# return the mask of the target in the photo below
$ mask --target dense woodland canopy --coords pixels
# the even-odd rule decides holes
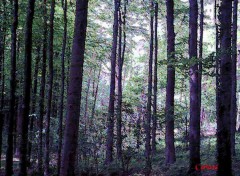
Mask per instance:
[[[99,0],[0,0],[0,174],[7,176],[16,175],[20,176],[35,175],[39,176],[110,175],[153,175],[160,176],[211,175],[226,176],[239,175],[240,171],[240,115],[239,107],[240,103],[239,76],[240,57],[238,0]]]

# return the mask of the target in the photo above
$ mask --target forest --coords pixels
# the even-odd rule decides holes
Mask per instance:
[[[238,0],[73,0],[0,0],[0,175],[5,176],[146,176],[240,176],[240,93],[240,40],[239,13]]]

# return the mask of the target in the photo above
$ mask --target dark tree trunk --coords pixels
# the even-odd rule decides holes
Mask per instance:
[[[231,119],[230,114],[231,116],[231,104],[232,82],[232,71],[231,48],[231,33],[232,5],[232,1],[226,0],[222,0],[220,7],[220,14],[219,18],[220,24],[220,48],[221,52],[220,57],[220,76],[219,81],[220,79],[219,98],[219,113],[217,119],[217,156],[218,166],[217,175],[221,176],[226,175],[232,176],[232,171],[231,148],[231,124],[230,126]]]
[[[47,50],[47,7],[46,0],[43,0],[43,10],[44,14],[43,35],[43,39],[42,58],[42,63],[41,74],[42,72],[41,79],[41,84],[39,98],[39,120],[38,122],[39,134],[38,159],[38,173],[39,175],[43,175],[43,125],[44,107],[45,93],[46,75],[46,68]]]
[[[65,80],[65,55],[67,40],[67,0],[64,0],[63,10],[64,12],[64,17],[63,15],[64,21],[64,25],[63,42],[62,48],[61,63],[61,95],[59,109],[59,134],[58,151],[58,156],[57,171],[58,175],[60,174],[61,158],[62,141],[63,135],[63,119],[64,105],[63,107],[64,102]]]
[[[166,105],[165,109],[166,117],[165,122],[166,120],[166,135],[165,140],[166,146],[165,153],[166,157],[165,162],[167,164],[171,164],[175,162],[176,160],[175,152],[174,137],[174,99],[175,79],[175,70],[174,66],[169,64],[167,70],[167,78],[166,99]],[[168,0],[166,1],[167,11],[167,43],[168,41],[167,50],[168,60],[171,64],[171,60],[175,59],[175,43],[174,22],[174,1],[172,0]]]
[[[118,78],[117,76],[118,89],[117,89],[118,91],[117,96],[118,94],[117,103],[117,112],[116,116],[117,120],[117,142],[116,146],[117,150],[117,157],[120,161],[121,160],[122,152],[122,136],[121,132],[122,126],[122,58],[121,54],[122,46],[122,20],[121,11],[119,7],[119,20],[118,18],[119,26],[119,31],[118,38],[119,36],[118,45]]]
[[[82,89],[83,67],[84,60],[85,42],[86,36],[87,20],[88,4],[88,0],[76,0],[76,14],[75,21],[74,36],[72,48],[72,57],[70,70],[69,83],[68,95],[67,106],[67,114],[65,131],[64,136],[64,143],[62,155],[60,175],[63,176],[74,176],[76,152],[78,141],[79,118],[80,114],[81,95]]]
[[[200,118],[199,99],[198,76],[198,65],[196,60],[197,58],[197,36],[198,25],[197,21],[198,17],[198,4],[197,0],[189,0],[190,5],[189,20],[189,59],[191,60],[195,60],[194,64],[191,65],[189,75],[190,73],[190,129],[189,133],[190,145],[190,160],[189,173],[192,173],[196,171],[195,166],[200,163]]]
[[[114,0],[114,4],[115,8],[114,15],[113,35],[112,47],[111,56],[111,70],[110,87],[109,104],[108,109],[107,126],[107,130],[106,149],[106,155],[105,162],[107,165],[111,163],[113,160],[113,148],[114,128],[114,112],[115,92],[115,76],[116,58],[117,46],[118,26],[118,13],[120,2],[120,0]]]
[[[145,157],[146,161],[145,172],[146,175],[150,175],[151,171],[151,123],[152,113],[151,109],[152,101],[152,78],[153,54],[153,47],[154,29],[154,24],[153,26],[154,18],[154,13],[153,15],[154,9],[153,0],[151,0],[150,3],[150,46],[149,61],[148,80],[148,86],[147,105],[147,111],[145,121],[145,131],[146,135],[145,140]]]
[[[153,155],[156,154],[156,138],[157,120],[157,78],[158,80],[157,75],[158,55],[158,22],[158,4],[159,3],[155,2],[155,45],[154,62],[154,78],[153,99],[153,115],[152,120],[153,118],[152,133],[152,153]]]
[[[237,55],[237,23],[238,17],[237,19],[238,11],[238,0],[234,0],[233,11],[232,36],[232,88],[231,107],[231,141],[232,155],[234,156],[236,155],[235,146],[235,136],[236,128],[237,110],[237,99],[236,95],[237,87],[237,77],[236,73]]]
[[[28,134],[28,127],[29,117],[30,105],[31,79],[31,72],[32,52],[32,27],[34,15],[34,12],[35,0],[29,0],[28,3],[25,34],[25,52],[24,73],[24,84],[23,95],[22,116],[22,130],[20,136],[20,169],[18,175],[21,176],[26,176],[27,174],[27,154]]]
[[[16,46],[17,36],[18,16],[18,0],[14,0],[12,5],[13,5],[12,15],[13,17],[11,32],[11,41],[12,39],[11,48],[11,69],[10,88],[10,111],[8,123],[8,139],[7,141],[8,145],[6,155],[6,175],[12,175],[13,173],[13,137],[14,123],[15,109],[15,105],[16,81]]]
[[[44,159],[45,157],[44,164],[44,174],[45,176],[49,176],[49,155],[50,151],[49,146],[50,126],[51,107],[52,103],[53,82],[53,55],[54,57],[53,48],[54,22],[55,4],[55,0],[52,0],[51,3],[50,21],[49,28],[49,44],[48,48],[49,70],[49,86],[47,104],[46,123],[46,130],[45,149],[45,154]]]
[[[37,52],[37,56],[35,62],[34,79],[33,83],[32,100],[31,114],[30,118],[29,131],[30,137],[29,135],[28,150],[28,161],[30,165],[31,154],[32,148],[32,142],[34,139],[33,137],[34,121],[36,117],[35,112],[36,114],[36,102],[37,94],[38,78],[39,65],[40,57],[40,51],[41,47],[39,46],[38,45]]]
[[[198,87],[199,95],[198,94],[199,98],[199,104],[200,114],[201,112],[201,98],[202,82],[202,67],[203,51],[203,33],[204,17],[204,0],[200,0],[200,28],[199,45],[199,68],[198,85],[199,83]],[[200,116],[202,116],[201,113]]]

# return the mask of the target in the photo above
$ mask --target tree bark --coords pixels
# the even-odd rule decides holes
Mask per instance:
[[[198,73],[198,65],[196,61],[190,67],[190,73],[189,71],[190,77],[190,129],[189,133],[190,145],[190,160],[189,173],[193,173],[196,171],[195,168],[196,165],[200,164],[200,119],[199,98],[199,90],[198,85],[199,87],[198,78],[199,74]],[[190,15],[189,22],[189,59],[194,60],[198,59],[197,58],[197,34],[198,26],[197,22],[198,16],[198,4],[197,0],[189,0],[190,6],[189,17]]]
[[[83,68],[84,58],[85,44],[86,36],[87,20],[88,4],[88,0],[76,0],[76,12],[74,32],[74,36],[72,48],[72,55],[70,71],[69,82],[68,94],[67,107],[67,117],[65,130],[64,137],[64,143],[62,155],[60,175],[63,176],[74,176],[75,162],[76,151],[78,142],[78,136],[79,122],[80,110],[81,98],[82,88]]]
[[[217,119],[217,156],[218,166],[217,175],[220,176],[227,175],[231,176],[232,174],[231,146],[231,124],[230,126],[231,119],[230,115],[231,111],[231,104],[232,82],[232,71],[231,48],[231,37],[232,1],[226,0],[222,0],[220,7],[220,14],[219,18],[220,24],[220,48],[221,52],[220,57],[220,73],[219,104],[219,113]]]
[[[120,0],[114,0],[114,4],[115,8],[114,15],[113,34],[112,48],[111,55],[111,70],[110,87],[109,104],[108,109],[107,126],[107,130],[106,149],[106,153],[105,164],[110,164],[113,160],[113,148],[114,128],[114,113],[115,93],[115,76],[116,60],[117,46],[118,26],[118,13],[120,2]]]
[[[155,45],[154,62],[154,78],[153,99],[153,115],[152,120],[153,118],[152,131],[152,153],[153,155],[156,154],[156,138],[157,120],[157,79],[158,79],[157,75],[158,57],[158,24],[158,4],[159,3],[155,2],[155,13],[154,11],[155,17]]]
[[[20,169],[18,175],[21,176],[26,176],[27,174],[27,154],[28,134],[28,128],[29,116],[30,104],[31,84],[31,72],[32,52],[32,27],[34,15],[34,12],[35,0],[29,0],[28,3],[25,34],[25,52],[24,73],[24,86],[23,95],[22,116],[22,127],[20,142]]]
[[[54,24],[55,3],[55,0],[52,0],[51,3],[50,21],[49,28],[49,43],[48,49],[49,69],[49,86],[47,104],[46,123],[45,150],[45,154],[44,159],[45,157],[44,164],[44,174],[45,176],[49,176],[49,156],[50,152],[49,145],[50,127],[51,106],[52,104],[53,85],[53,54],[54,56],[53,50]]]
[[[43,10],[44,14],[43,29],[43,39],[42,58],[42,64],[41,73],[42,71],[41,80],[41,84],[39,98],[39,119],[38,123],[39,129],[39,136],[38,161],[38,173],[39,175],[43,175],[43,120],[45,105],[44,107],[45,93],[46,75],[46,68],[47,50],[47,7],[46,0],[43,0]]]
[[[236,128],[237,110],[237,99],[236,95],[237,87],[237,70],[236,66],[237,62],[237,24],[238,16],[237,18],[238,12],[238,0],[234,0],[233,7],[233,11],[232,36],[232,88],[231,107],[231,141],[232,155],[234,156],[236,155],[235,146],[235,136]]]
[[[175,69],[173,65],[169,64],[168,63],[167,72],[167,78],[166,99],[166,105],[165,109],[166,117],[166,129],[165,144],[166,142],[165,157],[166,155],[165,162],[167,164],[173,164],[176,160],[175,152],[174,137],[174,99],[175,79]],[[174,1],[172,0],[168,0],[166,1],[167,11],[167,43],[168,41],[167,50],[168,61],[171,63],[171,60],[175,59],[175,42],[174,21]]]
[[[60,174],[61,160],[61,155],[63,132],[63,117],[64,105],[63,107],[64,102],[65,80],[65,56],[67,40],[67,4],[67,0],[64,0],[63,10],[64,12],[63,19],[64,17],[64,25],[63,42],[62,48],[61,63],[61,93],[60,97],[61,96],[59,108],[59,134],[58,151],[58,156],[57,171],[58,175]]]
[[[32,148],[33,135],[34,125],[34,121],[36,117],[36,101],[37,95],[38,79],[39,66],[40,58],[40,52],[41,46],[38,46],[37,51],[37,56],[35,62],[34,79],[33,83],[32,100],[31,114],[30,118],[29,131],[30,137],[29,135],[28,150],[28,159],[29,165],[30,163]]]
[[[146,161],[145,172],[146,175],[150,175],[151,171],[151,124],[152,112],[151,108],[152,104],[152,78],[153,54],[153,48],[154,30],[153,22],[154,20],[154,13],[153,15],[154,9],[153,0],[151,0],[150,3],[150,44],[149,59],[149,63],[148,68],[149,66],[148,73],[148,86],[147,105],[147,111],[145,121],[145,131],[146,135],[145,140],[145,157]]]
[[[13,138],[14,124],[15,108],[15,104],[16,96],[15,98],[16,88],[16,45],[17,37],[18,17],[18,0],[14,0],[12,4],[13,6],[12,14],[13,18],[11,30],[11,41],[12,39],[11,48],[11,69],[10,88],[10,111],[9,118],[8,123],[9,121],[8,128],[8,139],[7,141],[8,145],[6,155],[6,175],[12,175],[13,173]]]

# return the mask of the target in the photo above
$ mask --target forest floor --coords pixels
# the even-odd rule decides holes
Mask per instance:
[[[164,153],[164,141],[160,141],[158,145],[157,153],[152,159],[152,171],[151,176],[186,176],[188,171],[189,157],[188,159],[189,153],[186,144],[179,140],[175,140],[176,150],[176,162],[169,166],[165,166]],[[134,176],[144,176],[144,167],[145,163],[144,160],[143,155],[135,154],[131,152],[124,156],[130,161],[127,165],[125,162],[125,174],[118,174],[123,173],[116,163],[111,166],[107,168],[99,163],[98,176],[110,176],[108,175],[114,176],[121,175],[125,176],[129,175]],[[209,166],[217,165],[216,158],[216,136],[210,136],[208,137],[202,137],[201,142],[201,165],[211,165]],[[236,155],[233,159],[233,170],[236,176],[240,176],[240,133],[236,134]],[[97,175],[93,167],[84,169],[85,171],[80,172],[82,176],[95,176]],[[203,169],[201,173],[204,176],[216,176],[216,170]],[[2,163],[0,172],[0,176],[4,174],[4,170],[5,156],[2,156]],[[29,175],[37,176],[38,174],[32,168]],[[19,161],[14,159],[14,168],[16,168]],[[52,176],[55,176],[56,169],[54,167],[52,170]],[[17,173],[16,169],[13,170]]]

